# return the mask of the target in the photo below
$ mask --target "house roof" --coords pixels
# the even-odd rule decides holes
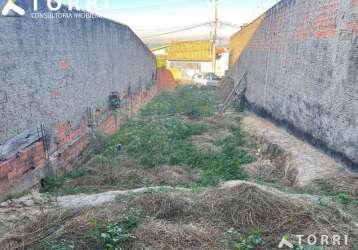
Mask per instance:
[[[168,55],[167,59],[170,61],[212,61],[212,45],[211,41],[207,40],[201,40],[197,41],[188,41],[172,42],[169,46],[167,50]]]

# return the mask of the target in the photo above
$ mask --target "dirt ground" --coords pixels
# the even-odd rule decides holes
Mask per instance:
[[[286,151],[289,155],[289,159],[287,163],[287,168],[292,169],[296,171],[296,180],[295,185],[300,186],[306,186],[320,179],[331,179],[342,174],[342,172],[347,172],[344,174],[358,177],[358,174],[350,172],[344,169],[341,164],[329,156],[325,154],[318,149],[290,134],[286,130],[275,125],[269,121],[259,117],[251,113],[246,113],[242,118],[242,128],[250,134],[257,137],[263,138],[273,144],[275,144]]]

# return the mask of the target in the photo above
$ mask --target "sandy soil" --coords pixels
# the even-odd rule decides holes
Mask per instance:
[[[242,128],[249,134],[257,137],[261,137],[270,142],[276,144],[290,155],[287,167],[293,169],[297,170],[296,183],[297,186],[306,186],[319,179],[329,179],[338,175],[345,171],[349,174],[358,175],[354,173],[351,173],[341,167],[341,164],[334,159],[320,151],[320,150],[301,140],[289,133],[286,129],[276,126],[271,122],[257,116],[252,113],[245,113],[242,118]]]

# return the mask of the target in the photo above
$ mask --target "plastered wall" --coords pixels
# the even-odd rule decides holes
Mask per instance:
[[[73,129],[81,128],[81,121],[86,120],[86,111],[89,106],[95,109],[106,110],[108,106],[108,99],[111,91],[118,91],[124,95],[142,88],[146,88],[153,84],[156,68],[155,58],[149,50],[128,26],[100,18],[83,19],[79,18],[38,19],[32,18],[33,6],[32,1],[26,0],[18,0],[17,4],[26,10],[26,17],[0,17],[0,144],[26,129],[33,129],[44,123],[51,135],[51,144],[61,143],[61,138],[58,138],[58,130],[69,126]],[[39,7],[41,13],[50,12],[42,0]],[[57,13],[67,13],[68,9],[64,7]],[[6,1],[0,0],[0,9]]]
[[[305,0],[283,0],[264,14],[260,24],[236,63],[231,67],[230,76],[237,81],[247,72],[247,88],[246,97],[251,106],[258,111],[266,114],[288,126],[293,130],[297,131],[314,143],[340,156],[354,165],[358,165],[358,0],[323,0],[319,1]]]

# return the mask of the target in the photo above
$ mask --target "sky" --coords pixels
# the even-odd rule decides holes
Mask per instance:
[[[213,9],[211,0],[109,0],[109,9],[105,10],[104,4],[100,5],[100,9],[97,14],[125,24],[129,26],[145,41],[149,43],[151,42],[164,40],[186,40],[190,38],[203,39],[208,39],[210,36],[211,26],[207,25],[177,33],[173,33],[161,36],[161,34],[208,22],[213,20]],[[232,24],[236,27],[220,25],[219,30],[219,37],[224,40],[229,38],[233,34],[237,32],[242,24],[251,22],[265,11],[278,2],[277,0],[219,0],[219,19],[224,22]],[[104,0],[98,0],[99,3],[104,2]]]

